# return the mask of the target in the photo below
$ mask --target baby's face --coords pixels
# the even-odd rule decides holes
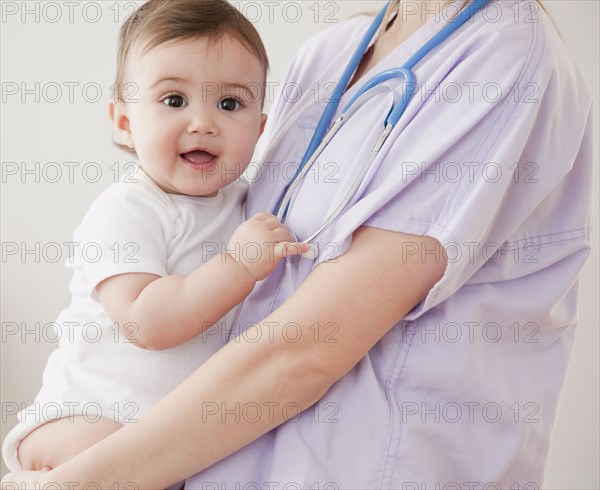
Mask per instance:
[[[205,39],[183,40],[162,44],[141,56],[140,46],[128,57],[125,80],[133,85],[123,87],[125,102],[111,103],[111,114],[116,127],[125,143],[135,149],[145,172],[166,192],[198,196],[213,196],[217,190],[233,181],[244,171],[251,159],[255,145],[263,129],[266,117],[262,112],[262,95],[264,83],[264,72],[260,61],[235,39],[225,36],[209,48]]]

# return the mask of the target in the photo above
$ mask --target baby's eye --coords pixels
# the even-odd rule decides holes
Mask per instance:
[[[176,95],[170,95],[161,100],[161,102],[162,102],[169,107],[175,108],[179,108],[183,107],[186,103],[182,96]]]
[[[234,111],[239,108],[240,108],[242,104],[237,100],[234,98],[229,97],[222,99],[219,103],[219,108],[225,111]]]

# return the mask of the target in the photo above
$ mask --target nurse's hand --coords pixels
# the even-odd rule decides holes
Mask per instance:
[[[275,268],[278,262],[284,257],[305,253],[310,249],[308,244],[295,242],[293,236],[274,215],[266,213],[259,213],[244,222],[237,228],[227,246],[227,252],[239,263],[245,266],[257,282],[267,277]]]
[[[44,488],[41,484],[41,478],[51,469],[46,467],[40,471],[32,471],[22,470],[7,474],[0,483],[0,490],[16,490],[27,489]]]

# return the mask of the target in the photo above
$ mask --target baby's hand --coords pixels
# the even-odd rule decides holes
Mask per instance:
[[[291,234],[275,216],[267,213],[259,213],[244,222],[237,228],[227,246],[227,252],[238,262],[244,265],[257,282],[267,277],[274,269],[281,258],[304,253],[310,249],[308,244],[294,242],[294,238]]]

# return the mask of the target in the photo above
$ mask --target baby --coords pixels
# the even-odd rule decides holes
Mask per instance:
[[[234,309],[251,292],[256,282],[268,277],[282,257],[307,251],[308,245],[290,243],[294,238],[273,215],[262,213],[242,223],[246,186],[238,178],[248,165],[266,120],[262,107],[268,60],[262,43],[252,24],[224,0],[151,0],[137,10],[121,28],[117,67],[117,97],[110,104],[110,115],[123,148],[139,157],[138,173],[111,186],[97,198],[73,235],[78,251],[70,266],[75,271],[70,286],[73,301],[57,320],[61,333],[59,348],[50,355],[43,377],[43,385],[33,405],[19,414],[19,423],[5,438],[2,454],[10,470],[54,468],[128,423],[167,394],[223,346],[233,322]]]

